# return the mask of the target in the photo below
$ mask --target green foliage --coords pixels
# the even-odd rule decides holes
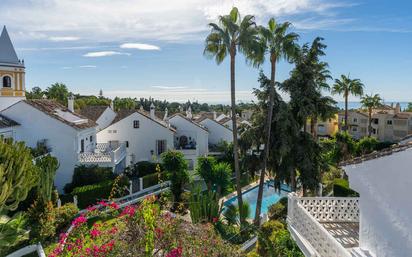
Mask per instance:
[[[240,220],[245,220],[249,217],[251,213],[251,209],[249,204],[248,202],[244,202],[241,211],[236,205],[232,204],[225,206],[225,208],[223,212],[223,215],[225,219],[229,225],[242,225]]]
[[[27,223],[27,219],[26,215],[20,212],[11,217],[11,218],[5,215],[0,215],[0,255],[5,256],[12,247],[17,245],[29,239],[29,232],[26,228]]]
[[[268,212],[269,219],[273,220],[277,220],[281,221],[286,222],[287,212],[287,206],[288,200],[287,202],[287,197],[283,197],[276,203],[270,206]]]
[[[79,210],[73,203],[66,203],[59,208],[55,208],[56,214],[56,221],[55,226],[57,234],[58,233],[62,231],[69,226],[76,215],[78,214]]]
[[[333,190],[334,196],[339,197],[358,197],[359,195],[357,192],[349,188],[349,183],[347,180],[343,179],[335,179],[334,182],[333,186]]]
[[[232,171],[230,164],[222,162],[218,163],[216,163],[213,167],[214,184],[217,186],[217,192],[219,196],[220,196],[224,195],[227,191],[231,183],[231,179]]]
[[[188,167],[187,162],[184,158],[183,152],[175,151],[168,151],[163,153],[161,157],[163,165],[167,174],[168,179],[171,181],[171,191],[174,197],[174,202],[180,202],[181,198],[181,195],[183,191],[183,186],[189,182],[189,175],[187,169]]]
[[[167,178],[167,174],[164,172],[160,173],[156,173],[147,175],[143,177],[142,176],[143,182],[143,188],[145,188],[159,184],[160,182],[165,180]]]
[[[71,183],[67,184],[64,188],[65,193],[70,193],[74,188],[89,185],[95,184],[103,181],[115,179],[113,178],[117,177],[113,173],[111,168],[100,167],[97,165],[79,165],[75,167]]]
[[[205,156],[207,157],[200,157],[197,159],[197,163],[196,172],[205,182],[208,188],[208,191],[211,191],[213,185],[215,181],[214,176],[214,167],[216,164],[216,160],[215,158],[210,156]]]
[[[356,147],[356,151],[357,155],[362,155],[367,154],[372,152],[376,149],[379,144],[379,142],[376,138],[372,137],[364,137],[357,142]]]
[[[14,143],[9,140],[4,141],[0,136],[0,212],[3,210],[15,210],[18,206],[18,204],[26,198],[30,190],[37,185],[39,178],[39,171],[32,161],[33,158],[30,152],[30,149],[25,146],[23,142]]]
[[[34,243],[41,242],[49,239],[55,235],[56,231],[55,225],[56,221],[56,213],[53,205],[51,201],[45,202],[41,199],[36,200],[31,207],[27,212],[31,226],[30,235],[31,242]]]
[[[36,143],[36,147],[32,148],[31,147],[31,152],[33,156],[34,157],[38,157],[46,154],[51,152],[51,150],[47,145],[47,140],[41,140]]]
[[[96,184],[83,186],[74,188],[72,192],[71,193],[72,196],[76,195],[78,200],[78,204],[79,208],[83,209],[91,205],[94,205],[99,200],[108,198],[112,189],[113,182],[112,180],[108,180]]]
[[[37,189],[37,193],[43,200],[45,202],[51,201],[54,185],[54,178],[59,165],[57,158],[53,157],[49,155],[47,155],[37,159],[36,160],[36,164],[40,169],[40,179],[38,183]]]
[[[199,187],[193,191],[190,197],[189,203],[190,215],[193,223],[216,222],[220,215],[219,199],[217,193],[209,191],[204,193],[201,192]]]
[[[133,165],[126,168],[125,173],[130,177],[143,177],[147,175],[153,174],[157,172],[157,166],[159,165],[161,171],[163,171],[164,170],[161,164],[147,161],[140,161],[142,162],[138,162]]]
[[[112,199],[122,197],[128,194],[128,190],[130,183],[128,177],[122,174],[115,178],[110,194],[109,199]]]
[[[67,101],[69,94],[69,93],[68,89],[66,85],[62,83],[55,83],[48,87],[45,92],[48,98],[48,99],[52,99],[57,101],[63,105],[67,106]]]

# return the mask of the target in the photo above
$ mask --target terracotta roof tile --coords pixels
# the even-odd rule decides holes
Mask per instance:
[[[79,111],[78,113],[94,121],[98,121],[97,120],[109,106],[105,106],[101,105],[102,106],[86,106]]]

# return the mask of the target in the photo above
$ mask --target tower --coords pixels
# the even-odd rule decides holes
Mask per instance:
[[[25,70],[24,61],[19,60],[16,53],[13,45],[8,34],[5,25],[0,36],[0,111],[17,102],[21,100],[25,99]]]

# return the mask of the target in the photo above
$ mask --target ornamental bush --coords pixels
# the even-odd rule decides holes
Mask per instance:
[[[64,188],[65,194],[71,193],[73,189],[77,187],[81,187],[86,185],[90,185],[98,183],[109,180],[112,180],[117,176],[113,173],[111,168],[100,167],[96,165],[79,165],[75,167],[71,183],[67,184]]]
[[[108,199],[110,195],[110,193],[112,189],[113,181],[111,180],[107,180],[96,184],[83,186],[74,188],[72,192],[71,193],[72,196],[77,196],[78,202],[78,206],[80,209],[84,209],[88,206],[93,205],[97,201],[101,199]]]

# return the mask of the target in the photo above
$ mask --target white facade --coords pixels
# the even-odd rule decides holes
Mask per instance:
[[[94,127],[80,130],[72,127],[58,120],[53,118],[23,101],[21,101],[2,111],[5,116],[21,124],[15,128],[16,132],[15,136],[15,140],[20,141],[24,141],[27,146],[36,148],[37,142],[47,139],[47,144],[51,149],[51,155],[55,156],[58,160],[60,165],[55,178],[55,184],[60,193],[66,183],[71,183],[74,167],[79,163],[78,158],[80,151],[81,140],[84,140],[84,145],[85,151],[92,151],[95,145],[96,131]]]
[[[116,116],[116,113],[111,107],[107,107],[105,110],[96,121],[97,125],[98,123],[97,130],[98,131],[99,131],[109,126],[112,122]]]
[[[176,128],[176,133],[174,141],[174,145],[176,149],[181,151],[185,154],[185,158],[188,160],[190,169],[196,166],[197,158],[200,156],[204,156],[208,154],[208,143],[209,133],[207,129],[185,117],[179,114],[172,116],[169,120],[171,125]]]
[[[2,137],[6,139],[7,138],[13,138],[11,139],[15,140],[16,130],[17,125],[16,127],[6,127],[0,128],[0,137]]]
[[[152,119],[151,119],[136,111],[124,118],[108,126],[97,133],[97,139],[98,143],[119,142],[126,142],[126,149],[127,153],[126,162],[127,165],[142,161],[149,161],[159,157],[159,153],[169,149],[173,149],[173,145],[174,131]]]
[[[208,143],[211,145],[215,145],[223,141],[232,142],[233,140],[233,135],[232,130],[231,130],[227,127],[221,124],[214,120],[207,118],[206,118],[199,122],[199,123],[208,129],[209,133],[208,139]]]
[[[360,194],[360,199],[359,203],[360,211],[360,221],[359,242],[361,248],[367,249],[378,257],[394,257],[411,256],[412,250],[412,205],[409,192],[412,185],[412,172],[409,171],[412,164],[412,148],[371,160],[365,162],[344,167],[345,170],[349,177],[350,187],[355,190]]]

